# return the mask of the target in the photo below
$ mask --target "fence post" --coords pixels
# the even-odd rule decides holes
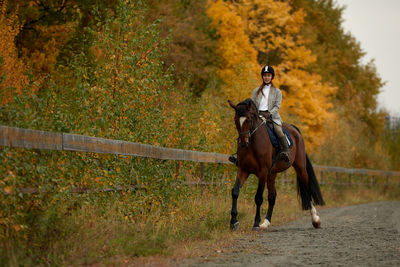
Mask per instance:
[[[175,176],[178,177],[179,175],[180,166],[180,162],[178,161],[176,161],[175,168]]]
[[[352,174],[350,172],[348,179],[348,184],[351,185],[351,178]]]
[[[200,178],[201,182],[203,182],[204,174],[204,162],[201,162],[200,165]]]

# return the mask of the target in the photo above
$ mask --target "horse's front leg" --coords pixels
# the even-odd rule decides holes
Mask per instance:
[[[237,219],[237,213],[238,215],[237,206],[237,200],[239,196],[240,189],[243,185],[246,179],[248,178],[249,174],[246,172],[239,169],[238,172],[234,187],[233,188],[231,192],[232,198],[232,204],[231,215],[230,228],[232,229],[236,229],[239,227],[239,223]]]
[[[253,230],[258,230],[260,229],[260,225],[259,225],[261,220],[260,209],[263,202],[263,194],[265,186],[265,181],[264,177],[259,177],[259,181],[256,195],[255,196],[256,210],[256,214],[253,227]]]
[[[263,230],[267,230],[271,223],[272,215],[275,203],[277,192],[276,194],[275,182],[276,174],[272,174],[267,180],[268,196],[268,209],[265,220],[264,221],[260,226],[261,229]]]

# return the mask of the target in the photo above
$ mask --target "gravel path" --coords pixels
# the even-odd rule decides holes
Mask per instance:
[[[321,218],[322,224],[320,229],[314,229],[311,224],[310,216],[305,217],[298,221],[289,223],[279,227],[271,227],[268,232],[263,232],[246,236],[237,240],[235,244],[221,252],[205,257],[186,260],[179,266],[183,267],[190,266],[326,266],[400,266],[400,201],[395,202],[383,202],[320,210],[319,214]]]

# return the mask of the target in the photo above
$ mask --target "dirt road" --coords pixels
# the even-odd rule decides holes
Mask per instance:
[[[321,229],[313,229],[309,215],[298,221],[289,223],[279,227],[271,227],[269,231],[247,236],[238,240],[228,248],[211,255],[184,261],[180,266],[304,266],[400,266],[400,201],[398,202],[386,202],[374,203],[345,207],[324,209],[319,212],[322,222]]]

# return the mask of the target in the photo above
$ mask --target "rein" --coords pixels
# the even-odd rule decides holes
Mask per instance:
[[[248,131],[239,132],[239,137],[237,138],[240,144],[240,136],[242,136],[248,134],[248,138],[250,139],[253,134],[257,131],[260,126],[266,123],[263,119],[262,121],[253,131],[247,130]],[[253,119],[251,122],[252,126],[253,124]]]
[[[263,119],[262,122],[250,133],[249,137],[251,137],[257,130],[261,125],[265,124],[265,122]]]

